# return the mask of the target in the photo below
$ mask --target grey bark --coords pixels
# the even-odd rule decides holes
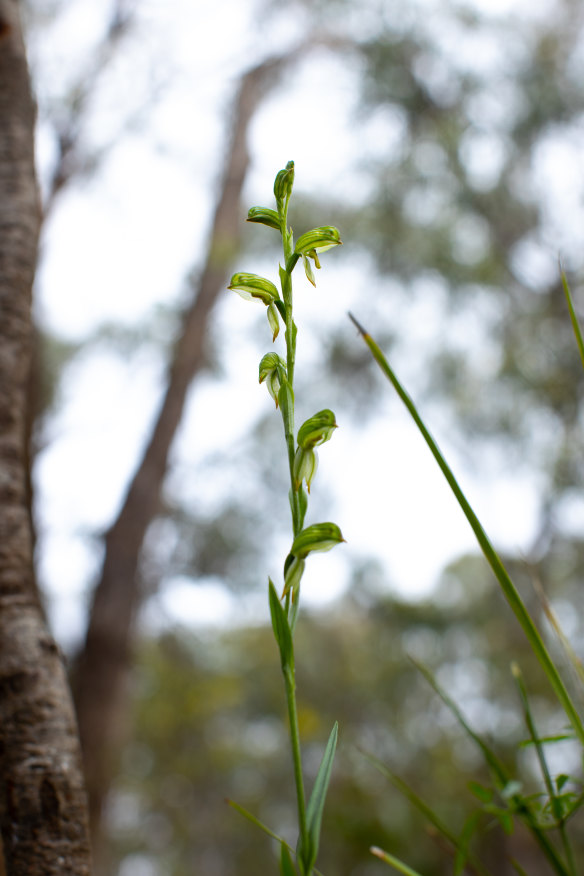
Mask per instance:
[[[0,824],[6,869],[9,876],[89,875],[90,865],[86,799],[80,765],[80,752],[73,708],[61,656],[46,626],[34,579],[31,530],[26,473],[27,396],[31,346],[31,294],[36,262],[40,216],[34,164],[35,105],[31,93],[17,0],[0,0]]]

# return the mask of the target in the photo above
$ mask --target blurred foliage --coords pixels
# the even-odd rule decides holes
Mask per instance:
[[[574,0],[554,0],[546,15],[480,12],[469,4],[366,3],[297,0],[286,5],[332,30],[360,17],[350,52],[362,69],[360,100],[353,124],[362,126],[367,150],[360,169],[362,191],[338,189],[327,206],[306,199],[296,207],[295,228],[317,224],[321,215],[331,216],[352,248],[338,255],[349,265],[359,245],[378,276],[374,293],[364,296],[361,317],[387,352],[414,368],[415,389],[449,406],[455,435],[478,451],[497,443],[508,460],[530,466],[541,495],[540,525],[530,558],[510,562],[512,574],[536,616],[541,614],[531,580],[540,579],[573,643],[582,640],[581,590],[584,544],[573,537],[573,512],[582,506],[582,375],[556,264],[559,249],[569,271],[581,271],[584,261],[578,211],[571,234],[560,223],[545,180],[569,152],[565,173],[573,172],[584,118],[582,5]],[[529,652],[483,561],[468,555],[445,569],[432,602],[410,604],[381,596],[386,582],[372,566],[355,571],[350,597],[327,616],[303,617],[298,629],[298,681],[308,769],[315,768],[333,720],[340,719],[341,739],[323,831],[320,867],[326,875],[387,873],[366,851],[372,842],[391,850],[427,876],[452,873],[452,863],[408,805],[369,765],[358,748],[373,752],[410,783],[459,832],[472,803],[467,779],[481,780],[481,762],[404,654],[410,653],[428,665],[477,727],[491,735],[506,762],[514,765],[516,743],[525,736],[508,662],[521,664],[543,730],[562,730]],[[108,811],[114,871],[123,860],[125,873],[224,876],[275,872],[275,853],[268,840],[227,808],[223,798],[232,797],[288,837],[295,831],[278,659],[270,630],[259,626],[226,632],[172,633],[140,643],[134,678],[134,734],[124,753]],[[181,574],[195,581],[213,577],[235,590],[253,586],[288,510],[272,439],[279,427],[271,414],[228,458],[217,456],[192,474],[175,464],[162,514],[149,533],[144,574],[155,583]],[[327,371],[318,372],[334,406],[339,398],[362,419],[377,385],[366,351],[347,331],[323,340]],[[513,850],[531,876],[546,873],[521,834],[508,838],[487,826],[481,843],[494,874],[510,873],[504,857]],[[145,339],[166,346],[173,314],[163,313],[162,332],[105,330],[97,340],[126,354]],[[400,323],[409,307],[431,303],[430,339],[422,343]],[[47,376],[75,350],[51,341],[44,348]],[[523,751],[514,766],[536,787],[532,759]],[[576,304],[583,289],[573,282]]]
[[[375,331],[399,334],[400,301],[442,301],[431,343],[422,349],[403,332],[395,354],[420,361],[416,377],[422,393],[446,403],[454,414],[456,432],[472,437],[475,446],[498,439],[545,475],[541,488],[545,502],[558,499],[566,489],[582,489],[582,467],[576,464],[584,449],[578,413],[582,396],[580,366],[561,289],[557,259],[559,252],[574,272],[582,267],[582,235],[561,229],[553,202],[554,192],[542,181],[563,158],[580,136],[584,97],[581,86],[582,9],[572,0],[557,0],[543,16],[478,11],[463,3],[439,10],[413,3],[406,17],[398,4],[388,4],[374,38],[358,43],[363,65],[362,98],[355,123],[377,132],[376,157],[363,160],[365,198],[350,209],[350,198],[340,205],[337,223],[353,246],[359,241],[369,256],[373,254],[382,282],[376,291],[377,303],[364,302],[364,323],[369,308]],[[339,370],[338,356],[330,356],[331,379]],[[393,324],[387,325],[387,313],[395,314]]]
[[[434,599],[416,604],[372,595],[366,584],[376,570],[362,569],[344,603],[324,614],[303,617],[297,632],[299,710],[309,782],[313,777],[333,721],[340,720],[341,737],[324,824],[319,868],[325,873],[366,874],[384,871],[368,854],[370,844],[383,845],[428,876],[452,873],[452,858],[429,833],[424,822],[363,756],[364,750],[377,756],[416,790],[457,834],[474,804],[467,782],[487,780],[481,759],[406,655],[410,655],[431,669],[474,726],[490,740],[514,774],[534,791],[540,786],[530,751],[515,749],[526,733],[509,665],[512,658],[523,668],[542,733],[563,731],[563,725],[531,653],[482,559],[467,555],[445,570]],[[113,848],[118,859],[143,855],[153,876],[273,873],[276,863],[271,841],[226,806],[225,798],[232,798],[289,839],[294,835],[295,813],[279,666],[271,629],[256,625],[228,631],[172,632],[142,642],[133,678],[135,733],[125,750],[108,811]],[[522,832],[508,838],[493,824],[483,823],[476,847],[497,876],[512,872],[506,856],[516,854],[531,876],[547,873]],[[512,557],[509,564],[528,603],[540,615],[531,580],[533,572]],[[581,773],[569,742],[559,753],[563,770]],[[582,616],[572,615],[571,632],[581,631]],[[584,542],[572,543],[573,554],[583,556]],[[537,571],[547,585],[547,564]],[[559,578],[570,579],[570,563]]]

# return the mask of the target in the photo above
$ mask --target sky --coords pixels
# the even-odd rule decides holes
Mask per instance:
[[[39,574],[57,636],[67,648],[81,636],[88,594],[101,560],[97,535],[112,522],[160,401],[166,362],[154,342],[123,357],[114,348],[84,349],[83,342],[102,324],[115,324],[130,331],[159,312],[154,334],[166,342],[173,323],[167,312],[180,300],[185,274],[203,255],[224,144],[224,118],[238,74],[269,47],[280,50],[295,44],[306,22],[284,11],[260,25],[253,18],[254,4],[225,0],[202,7],[187,0],[140,3],[137,28],[109,68],[84,136],[108,149],[98,175],[72,187],[60,200],[45,230],[36,293],[36,312],[40,325],[81,349],[59,385],[56,408],[47,423],[35,471],[39,536]],[[348,544],[309,563],[303,584],[303,600],[322,609],[348,585],[347,557],[375,557],[384,564],[390,584],[405,597],[429,594],[444,563],[474,546],[472,534],[417,433],[388,387],[369,426],[341,422],[333,440],[322,449],[317,482],[332,500],[331,518],[340,524]],[[368,184],[359,167],[388,149],[398,135],[399,121],[380,112],[354,125],[359,70],[321,50],[289,76],[287,84],[266,102],[254,122],[251,141],[253,164],[246,191],[247,203],[267,202],[276,171],[291,158],[296,162],[296,188],[315,195],[337,187],[366,202]],[[257,311],[226,291],[214,315],[214,333],[226,343],[222,376],[201,381],[193,391],[174,453],[194,467],[244,437],[272,402],[257,379]],[[325,254],[315,293],[298,279],[298,322],[305,321],[307,361],[318,357],[319,339],[342,325],[347,344],[361,342],[345,316],[349,309],[374,321],[380,305],[373,300],[376,280],[362,256],[336,267],[334,253]],[[473,461],[462,458],[440,422],[431,424],[492,538],[501,548],[522,549],[534,531],[537,485],[526,471],[476,477]],[[101,4],[71,0],[47,33],[33,31],[30,48],[42,105],[57,101],[71,79],[83,71],[103,22]],[[252,596],[244,608],[212,580],[197,588],[178,578],[160,594],[145,616],[149,624],[162,617],[198,624],[267,617],[267,602]],[[436,325],[431,303],[380,314],[385,322],[394,318],[424,345],[424,325]],[[541,166],[551,174],[560,148],[565,166],[582,175],[575,144],[550,144]],[[40,116],[38,158],[41,179],[45,178],[54,153],[52,133]],[[564,194],[555,209],[575,199],[564,174],[551,183]],[[368,17],[355,15],[345,25],[367,32]],[[406,379],[414,372],[406,360],[393,364]],[[514,6],[501,1],[488,5],[494,15]],[[475,50],[476,63],[488,63],[489,46],[483,54]],[[126,131],[124,119],[135,113],[134,127]]]

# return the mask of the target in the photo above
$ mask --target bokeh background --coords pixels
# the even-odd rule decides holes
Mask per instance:
[[[559,277],[560,257],[579,305],[584,254],[584,11],[577,0],[414,2],[322,0],[236,2],[28,0],[25,7],[30,65],[39,106],[37,156],[46,218],[37,278],[32,481],[35,500],[38,578],[56,636],[70,659],[84,743],[91,748],[89,776],[98,871],[103,876],[224,876],[276,872],[274,847],[224,803],[232,797],[292,841],[295,812],[277,651],[268,625],[267,577],[279,581],[291,534],[281,424],[257,375],[259,358],[272,347],[263,307],[243,302],[224,287],[235,268],[277,278],[278,249],[272,231],[243,221],[251,204],[272,205],[272,179],[290,158],[297,166],[290,220],[296,233],[324,223],[339,226],[344,246],[323,256],[315,290],[297,272],[295,300],[299,337],[297,380],[298,422],[325,406],[334,408],[340,428],[322,450],[309,511],[311,520],[331,519],[340,524],[348,544],[307,564],[297,648],[301,727],[309,776],[315,773],[332,721],[340,719],[341,741],[324,824],[319,868],[327,874],[376,874],[388,870],[368,853],[372,843],[390,849],[428,876],[452,872],[453,862],[406,800],[367,762],[364,751],[383,759],[460,831],[474,805],[467,782],[482,779],[479,759],[407,657],[422,660],[529,786],[538,787],[529,753],[515,751],[525,732],[508,663],[517,659],[526,673],[544,729],[559,730],[545,687],[463,519],[409,419],[374,367],[346,314],[350,309],[375,336],[417,402],[494,542],[506,556],[528,605],[541,615],[535,584],[543,586],[576,650],[582,633],[582,375]],[[484,823],[475,841],[495,874],[511,873],[508,855],[518,855],[531,876],[547,873],[521,834],[508,836]],[[579,770],[568,742],[557,746],[559,769]]]

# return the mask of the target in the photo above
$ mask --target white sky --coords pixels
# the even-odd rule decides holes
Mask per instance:
[[[150,77],[164,86],[144,129],[117,141],[97,178],[66,193],[46,231],[37,290],[37,311],[42,323],[63,338],[82,341],[103,321],[131,325],[149,316],[153,308],[177,301],[186,272],[203,251],[223,148],[223,113],[239,71],[267,44],[274,48],[293,43],[300,25],[283,12],[277,25],[252,28],[252,5],[230,0],[203,5],[184,0],[141,3],[140,26],[104,92],[91,136],[109,143],[129,105],[148,91]],[[85,353],[66,374],[35,472],[40,529],[39,576],[49,595],[56,634],[67,645],[81,633],[86,595],[100,560],[89,535],[112,522],[160,397],[164,363],[151,349],[126,361],[111,352]],[[381,558],[393,585],[406,595],[428,592],[445,561],[474,546],[472,535],[429,454],[389,388],[379,403],[383,415],[366,428],[343,423],[331,442],[321,449],[317,480],[337,497],[329,518],[340,524],[348,544],[308,563],[302,593],[307,602],[321,604],[341,591],[348,575],[342,553]],[[247,187],[254,202],[269,203],[274,174],[290,157],[296,161],[297,188],[315,193],[335,184],[359,194],[358,160],[388,147],[392,121],[379,115],[356,131],[348,121],[356,99],[355,70],[321,52],[291,75],[289,86],[266,102],[252,128],[253,170]],[[263,387],[257,387],[257,363],[262,353],[245,333],[256,316],[253,306],[226,292],[214,318],[228,351],[225,380],[204,384],[194,394],[186,420],[178,445],[194,465],[238,437],[234,421],[245,435],[249,419],[272,404]],[[318,334],[344,324],[348,343],[361,344],[345,315],[349,307],[364,318],[376,314],[367,292],[373,283],[359,264],[340,273],[331,253],[325,255],[315,294],[297,280],[298,318],[312,327],[310,350],[318,349]],[[525,545],[534,527],[536,484],[523,472],[487,483],[477,480],[454,458],[470,498],[495,542],[507,549]],[[82,68],[101,14],[98,4],[74,0],[52,38],[32,47],[53,84],[66,72],[55,60],[63,56]],[[191,587],[181,581],[160,596],[150,616],[161,612],[181,620],[223,622],[242,612],[217,586]],[[38,154],[41,167],[50,160],[51,140],[41,129]],[[245,616],[268,611],[251,597]],[[407,376],[408,364],[397,362],[396,371]],[[576,152],[562,143],[568,162]],[[205,422],[204,441],[197,424]],[[240,269],[254,270],[244,259]]]

